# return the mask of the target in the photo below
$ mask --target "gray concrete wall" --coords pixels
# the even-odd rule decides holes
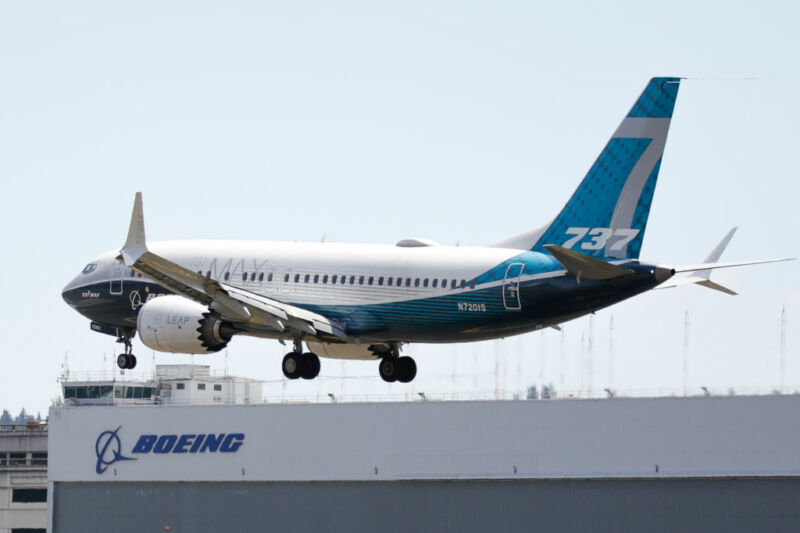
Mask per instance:
[[[443,532],[464,533],[474,531],[591,531],[708,532],[796,531],[800,520],[800,478],[718,478],[714,479],[561,480],[386,481],[380,482],[177,482],[55,483],[54,533],[105,531],[125,532],[164,531],[167,525],[172,532],[191,531],[251,532],[255,531],[304,532]]]

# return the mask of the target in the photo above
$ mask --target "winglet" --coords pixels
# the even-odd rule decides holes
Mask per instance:
[[[632,274],[632,270],[616,265],[598,259],[557,245],[548,244],[543,247],[554,256],[565,268],[568,272],[577,278],[578,284],[582,278],[587,279],[600,280],[611,279],[627,275]]]
[[[143,214],[142,193],[137,191],[135,198],[127,239],[121,251],[122,258],[126,266],[132,266],[143,254],[147,252]]]

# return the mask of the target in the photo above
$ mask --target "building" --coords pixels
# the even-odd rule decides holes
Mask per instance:
[[[47,444],[48,434],[46,425],[33,421],[24,425],[0,425],[0,533],[44,533],[47,522],[47,465],[48,461]]]
[[[55,533],[98,531],[331,531],[512,531],[794,531],[800,521],[800,396],[592,399],[588,400],[508,401],[224,405],[60,406],[50,411],[50,530]]]
[[[101,375],[65,373],[61,378],[64,405],[78,406],[99,405],[213,404],[240,404],[259,403],[263,401],[262,381],[213,373],[208,365],[157,365],[154,375],[148,378],[130,378],[120,379],[114,374],[107,379]]]

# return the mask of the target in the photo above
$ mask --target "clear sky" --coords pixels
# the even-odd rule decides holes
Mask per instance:
[[[683,76],[641,258],[675,264],[699,262],[732,225],[741,226],[723,260],[800,255],[796,226],[798,217],[800,22],[797,2],[257,2],[192,2],[6,2],[0,5],[0,181],[2,185],[3,270],[0,315],[0,408],[44,411],[59,391],[57,380],[66,353],[72,370],[109,370],[118,347],[110,337],[91,332],[87,321],[61,301],[60,290],[91,258],[123,245],[135,191],[143,191],[149,240],[195,238],[301,240],[391,243],[406,237],[427,237],[446,244],[484,245],[544,224],[559,210],[652,75]],[[489,343],[406,347],[419,363],[418,379],[411,385],[386,384],[377,377],[377,363],[323,360],[322,380],[282,383],[279,365],[285,349],[276,342],[237,338],[229,345],[228,362],[232,374],[266,379],[269,396],[345,394],[400,395],[457,393],[467,395],[522,391],[527,385],[552,382],[560,391],[616,389],[654,392],[689,387],[771,389],[780,386],[780,311],[787,308],[785,384],[800,389],[800,265],[796,262],[717,272],[715,278],[742,293],[735,298],[694,286],[649,293],[595,315],[592,351],[588,352],[589,318],[566,324],[563,335],[553,330]],[[683,372],[684,314],[689,310],[688,372]],[[136,340],[141,369],[150,370],[153,354]],[[156,363],[189,362],[191,357],[159,354]],[[223,355],[193,358],[223,369]],[[608,344],[611,313],[615,322],[613,351]]]

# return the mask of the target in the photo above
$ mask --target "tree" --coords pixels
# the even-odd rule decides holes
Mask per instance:
[[[7,409],[4,409],[1,416],[0,414],[0,424],[12,424],[14,423],[14,419],[12,417],[10,413]]]

